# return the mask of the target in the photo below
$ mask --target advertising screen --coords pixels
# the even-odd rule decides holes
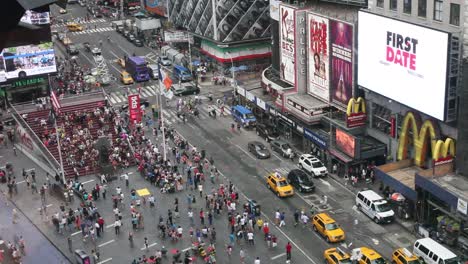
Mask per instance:
[[[7,34],[7,38],[4,49],[0,51],[0,83],[5,82],[10,82],[27,77],[44,74],[52,73],[56,72],[56,68],[55,53],[53,48],[53,44],[51,40],[50,19],[49,12],[39,13],[27,10],[21,19],[19,24],[11,31]],[[32,29],[30,25],[34,25]]]
[[[128,96],[128,100],[130,116],[130,120],[139,122],[141,119],[140,101],[140,97],[139,94],[133,94],[135,95],[130,95]]]
[[[150,13],[165,17],[167,16],[167,10],[168,0],[145,0],[145,9]]]
[[[308,44],[307,42],[309,56],[308,57],[308,93],[329,102],[329,37],[328,39],[329,20],[325,18],[312,14],[308,14]]]
[[[280,77],[284,80],[292,84],[296,83],[295,82],[295,73],[296,75],[295,66],[295,14],[294,16],[295,9],[286,6],[280,5],[280,27],[279,25],[280,31]]]
[[[331,56],[331,79],[330,86],[332,102],[340,106],[345,107],[353,95],[353,26],[349,24],[340,21],[330,20],[330,34]]]
[[[359,40],[358,81],[359,85],[438,119],[444,120],[445,106],[448,42],[449,34],[420,26],[359,11]]]
[[[352,136],[339,129],[336,129],[336,143],[340,150],[344,152],[346,154],[351,157],[355,157],[355,138]]]
[[[270,37],[270,7],[268,1],[260,0],[168,0],[168,12],[167,16],[172,23],[174,23],[175,27],[185,28],[189,31],[197,35],[211,39],[215,38],[214,28],[216,28],[217,40],[224,43],[234,42],[246,40]],[[146,0],[150,2],[156,0]]]

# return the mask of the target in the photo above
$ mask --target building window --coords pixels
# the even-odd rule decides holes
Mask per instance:
[[[384,0],[377,0],[377,7],[382,8],[384,8]]]
[[[407,14],[411,14],[412,10],[412,0],[403,0],[403,12]]]
[[[436,21],[442,21],[442,15],[443,1],[441,0],[434,0],[434,10],[433,19]]]
[[[425,19],[426,15],[427,1],[427,0],[418,0],[418,16],[420,17],[424,17]]]
[[[389,9],[393,11],[396,11],[397,9],[397,0],[390,0],[389,3]]]
[[[372,104],[373,109],[372,114],[373,112],[372,119],[372,128],[376,129],[386,134],[390,134],[391,128],[391,110],[388,109],[375,103]]]
[[[459,26],[460,24],[460,5],[458,4],[451,3],[450,6],[450,24],[452,25]]]

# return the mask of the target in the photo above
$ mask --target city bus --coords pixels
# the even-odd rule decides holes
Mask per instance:
[[[129,73],[136,82],[140,82],[149,81],[150,79],[150,75],[149,70],[147,66],[147,64],[144,58],[137,56],[133,56],[135,57],[128,57],[125,63],[125,68],[128,73]]]

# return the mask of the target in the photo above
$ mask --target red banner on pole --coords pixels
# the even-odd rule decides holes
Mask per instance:
[[[129,110],[130,120],[140,122],[141,120],[140,98],[139,94],[133,94],[135,95],[130,95],[128,96]]]

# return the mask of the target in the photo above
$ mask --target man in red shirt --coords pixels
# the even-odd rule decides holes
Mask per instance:
[[[291,253],[292,247],[289,241],[286,246],[286,254],[287,260],[290,260],[291,258]]]

